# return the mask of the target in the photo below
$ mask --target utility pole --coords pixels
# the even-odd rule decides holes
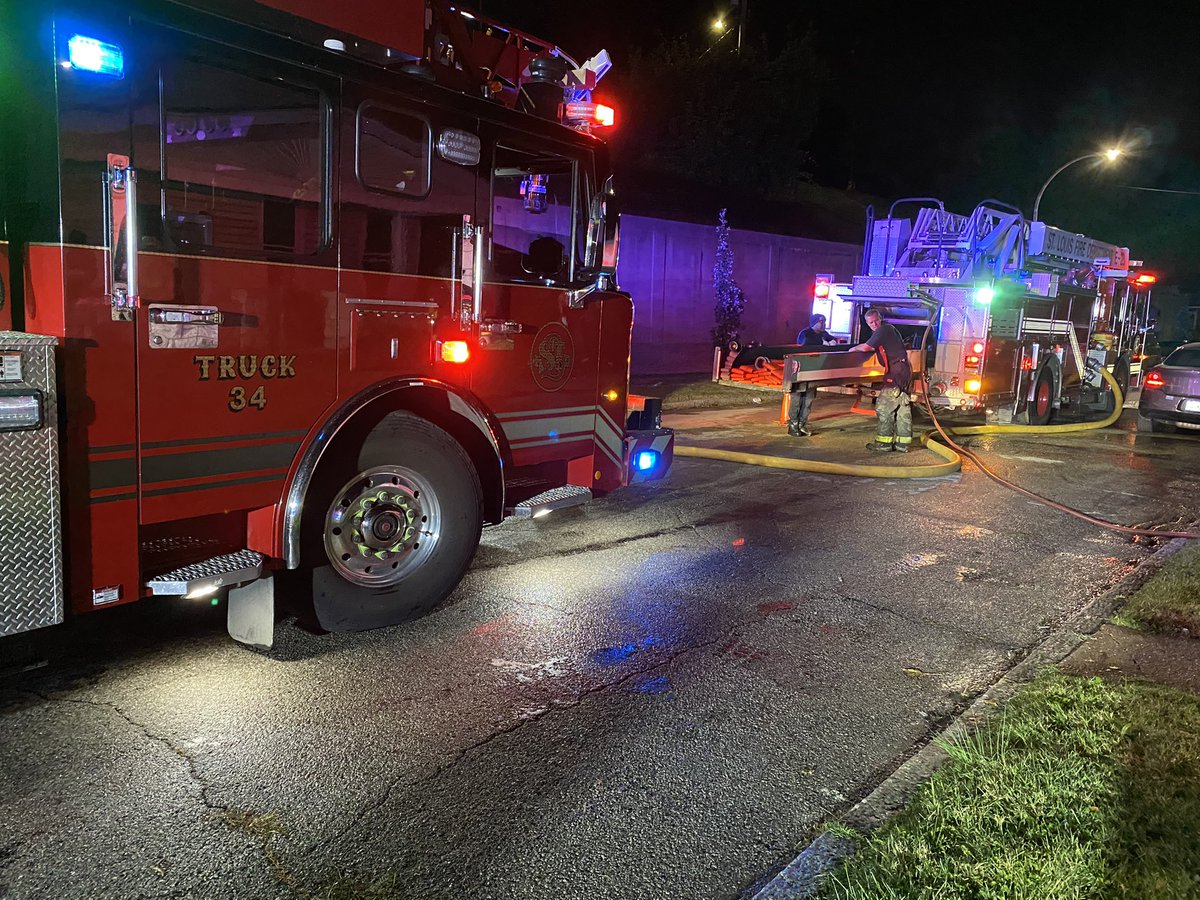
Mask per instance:
[[[746,7],[749,0],[736,0],[738,7],[738,23],[736,53],[740,56],[742,50],[743,38],[746,16]]]

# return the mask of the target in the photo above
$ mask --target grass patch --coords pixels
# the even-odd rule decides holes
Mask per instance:
[[[710,376],[694,375],[690,376],[665,376],[640,379],[630,386],[631,392],[663,398],[663,410],[697,408],[736,408],[757,405],[755,399],[772,406],[778,406],[782,400],[779,392],[756,391],[715,383]]]
[[[1175,634],[1186,628],[1193,636],[1200,637],[1200,546],[1192,546],[1174,555],[1161,570],[1128,600],[1115,618],[1118,623],[1129,627]]]
[[[859,840],[859,851],[826,879],[820,897],[880,900],[969,900],[1082,900],[1116,898],[1171,900],[1200,897],[1200,697],[1155,685],[1076,678],[1054,673],[1024,688],[988,726],[944,747],[951,757],[898,818]]]

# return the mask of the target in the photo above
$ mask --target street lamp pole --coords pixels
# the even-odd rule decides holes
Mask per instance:
[[[1043,184],[1036,197],[1033,209],[1032,221],[1038,221],[1038,213],[1041,201],[1045,191],[1052,181],[1065,170],[1073,165],[1088,159],[1103,159],[1113,163],[1120,155],[1122,151],[1118,148],[1113,148],[1105,151],[1085,154],[1071,160],[1058,168]]]
[[[738,0],[738,26],[736,52],[740,56],[742,48],[743,37],[746,13],[746,7],[749,0]]]

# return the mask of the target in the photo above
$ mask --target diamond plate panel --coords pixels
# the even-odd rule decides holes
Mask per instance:
[[[511,514],[518,518],[527,518],[539,513],[586,503],[592,499],[592,491],[588,488],[568,485],[551,489],[518,504],[510,510]]]
[[[57,409],[53,338],[0,330],[0,351],[21,352],[22,381],[5,383],[5,388],[38,390],[42,393],[44,427],[26,431],[0,432],[0,637],[59,623],[63,617],[63,569],[60,494],[58,467]]]

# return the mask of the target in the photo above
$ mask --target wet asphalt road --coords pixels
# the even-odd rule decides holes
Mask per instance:
[[[822,822],[865,794],[944,722],[1072,613],[1154,550],[1066,517],[993,485],[976,473],[910,482],[812,476],[706,461],[680,460],[670,482],[634,488],[586,507],[490,530],[469,575],[447,605],[418,622],[367,634],[316,637],[287,626],[270,657],[229,642],[220,607],[140,604],[39,636],[32,646],[49,664],[0,681],[0,898],[296,897],[529,898],[703,898],[742,896],[793,856]],[[1082,509],[1129,523],[1176,523],[1196,518],[1197,440],[1112,430],[1096,435],[974,440],[1003,474]],[[795,450],[762,408],[672,416],[681,441],[768,451]],[[822,399],[814,455],[866,461],[870,419],[835,414],[841,401]]]

